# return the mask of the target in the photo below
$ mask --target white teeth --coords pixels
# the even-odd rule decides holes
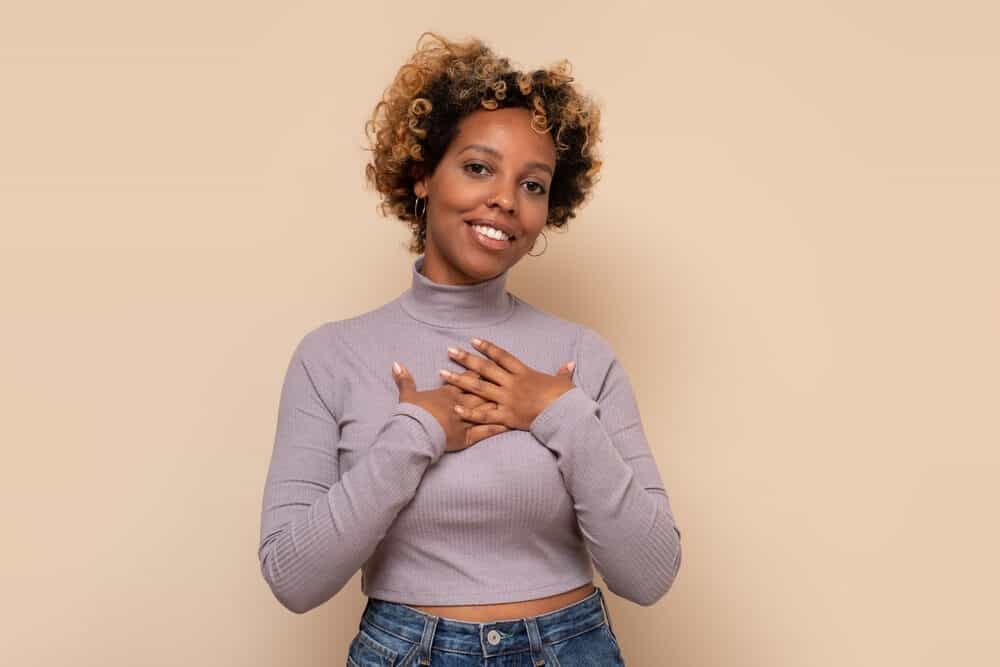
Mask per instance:
[[[480,225],[473,225],[473,228],[478,232],[493,239],[502,240],[509,240],[509,237],[504,233],[494,228]]]

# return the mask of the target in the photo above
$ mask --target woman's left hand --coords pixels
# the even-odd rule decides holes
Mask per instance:
[[[449,356],[458,363],[478,373],[479,377],[454,374],[447,376],[442,372],[443,380],[467,392],[480,396],[488,402],[470,410],[457,405],[455,410],[463,420],[475,423],[501,424],[511,429],[529,430],[533,421],[551,403],[575,386],[572,381],[573,362],[566,363],[553,375],[538,371],[521,362],[516,356],[489,341],[484,340],[474,346],[488,358],[484,359],[460,349],[453,353],[449,349]]]

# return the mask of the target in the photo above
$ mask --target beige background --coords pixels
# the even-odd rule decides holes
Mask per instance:
[[[342,665],[364,603],[358,574],[337,597],[306,615],[292,615],[273,598],[258,570],[259,512],[283,371],[295,342],[311,326],[374,309],[409,286],[411,263],[403,224],[377,216],[375,195],[363,187],[363,121],[422,30],[479,36],[526,68],[569,57],[578,81],[604,104],[606,169],[593,201],[540,258],[527,257],[512,270],[509,287],[527,301],[605,333],[634,380],[646,427],[683,532],[684,564],[671,592],[652,608],[608,595],[629,666],[996,665],[1000,659],[997,619],[998,398],[1000,130],[998,12],[990,2],[435,3],[367,2],[352,10],[329,2],[6,2],[0,12],[0,171],[3,463],[0,467],[3,663],[13,665]]]

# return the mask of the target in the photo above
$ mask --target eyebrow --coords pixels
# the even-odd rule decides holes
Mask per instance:
[[[469,144],[457,152],[456,155],[471,149],[476,149],[494,156],[498,158],[502,158],[502,153],[493,147],[481,144]],[[541,169],[547,172],[551,177],[553,174],[553,169],[549,165],[542,162],[532,161],[533,162],[528,162],[526,166]]]

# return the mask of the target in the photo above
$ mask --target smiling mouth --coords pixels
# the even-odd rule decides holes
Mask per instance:
[[[480,233],[476,230],[473,223],[466,223],[470,233],[472,242],[478,246],[489,251],[503,251],[513,246],[513,241],[504,239],[495,239]]]
[[[498,239],[501,240],[505,240],[510,243],[512,243],[518,238],[513,235],[509,235],[504,239]],[[475,227],[478,223],[473,222],[465,221],[465,224],[471,227]],[[478,225],[481,226],[490,227],[487,225]],[[506,234],[506,232],[502,232],[500,233]],[[485,238],[493,238],[488,236]],[[492,240],[497,240],[496,238]]]

